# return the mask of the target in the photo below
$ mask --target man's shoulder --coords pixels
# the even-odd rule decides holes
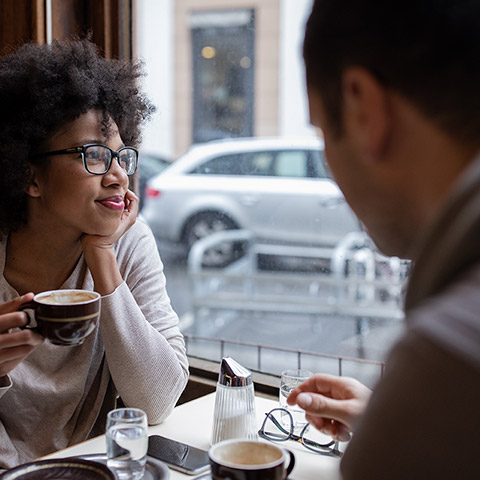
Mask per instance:
[[[480,261],[472,266],[466,271],[451,281],[446,287],[429,297],[407,312],[406,321],[409,329],[417,331],[456,354],[476,363],[480,369]]]

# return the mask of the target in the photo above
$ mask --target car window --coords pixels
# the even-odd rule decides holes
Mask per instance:
[[[310,151],[311,164],[311,168],[309,168],[309,176],[317,178],[333,178],[327,164],[324,153],[316,150]]]
[[[244,161],[245,154],[232,154],[213,158],[199,165],[189,173],[196,174],[219,175],[237,175],[241,174],[241,166]]]
[[[307,176],[307,170],[308,166],[307,163],[308,159],[306,151],[298,151],[292,150],[290,151],[283,151],[278,153],[275,164],[274,175],[282,177],[296,177],[301,178]]]
[[[271,152],[254,152],[250,154],[249,161],[245,162],[243,174],[248,175],[262,175],[267,176],[272,175],[272,170],[274,163],[274,154]]]
[[[179,317],[189,356],[220,362],[222,357],[230,355],[246,367],[272,376],[288,368],[305,368],[313,372],[342,373],[374,385],[388,347],[401,331],[404,284],[409,272],[408,262],[381,255],[348,205],[327,167],[322,140],[317,138],[317,130],[309,124],[308,105],[302,49],[303,35],[313,0],[277,1],[162,0],[135,2],[138,15],[138,55],[145,61],[147,94],[157,104],[159,113],[146,126],[142,148],[160,156],[172,157],[180,165],[150,182],[142,214],[154,233],[165,268],[170,298]]]

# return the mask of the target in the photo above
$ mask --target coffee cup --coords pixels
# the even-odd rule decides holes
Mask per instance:
[[[29,314],[30,321],[26,328],[35,330],[55,345],[68,346],[74,346],[81,345],[89,334],[95,329],[99,319],[101,303],[101,296],[98,292],[74,289],[65,289],[48,291],[36,294],[31,302],[22,305],[19,309],[24,310],[32,309],[34,313],[34,324]]]
[[[285,480],[294,468],[295,463],[295,459],[294,455],[291,451],[279,448],[275,445],[261,441],[234,439],[230,439],[218,443],[211,447],[209,451],[209,456],[212,478],[214,480],[226,479],[235,480]]]

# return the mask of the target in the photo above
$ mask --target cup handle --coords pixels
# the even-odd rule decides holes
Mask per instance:
[[[287,469],[287,473],[286,477],[288,478],[288,477],[292,471],[295,465],[295,457],[292,451],[288,450],[289,449],[284,449],[285,452],[289,454],[289,463]]]
[[[31,313],[27,312],[25,312],[28,318],[28,322],[25,326],[19,327],[22,330],[27,329],[34,330],[38,330],[38,326],[37,325],[33,326],[32,323],[34,323],[33,318]],[[17,310],[22,311],[28,309],[34,309],[34,302],[32,301],[33,302],[28,302],[21,305]]]

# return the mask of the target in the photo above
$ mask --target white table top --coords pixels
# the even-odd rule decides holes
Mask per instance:
[[[213,393],[176,407],[172,413],[162,424],[149,427],[149,434],[158,434],[208,451],[214,412],[215,393]],[[339,459],[320,455],[309,451],[299,444],[290,441],[282,446],[293,451],[296,458],[295,467],[290,477],[296,480],[310,480],[315,477],[324,480],[340,480]],[[83,455],[97,453],[105,453],[105,436],[100,436],[50,455],[45,458],[61,458],[69,456]],[[278,402],[256,396],[256,412],[259,429],[264,418],[265,413],[278,406]],[[190,479],[194,477],[171,470],[171,480],[182,480]]]

